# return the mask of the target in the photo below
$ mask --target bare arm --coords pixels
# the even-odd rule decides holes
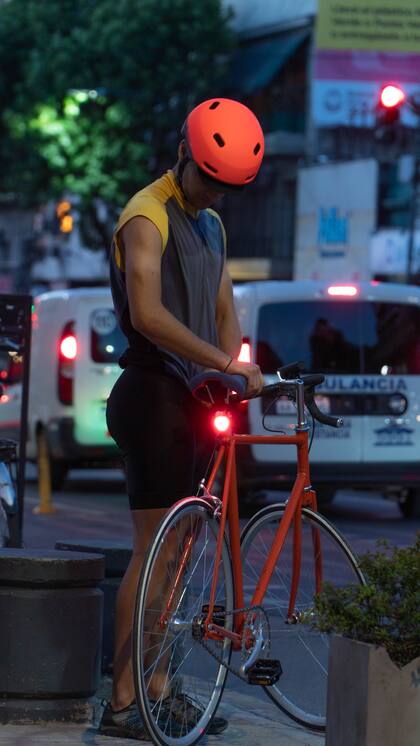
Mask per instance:
[[[234,304],[232,284],[226,265],[225,264],[223,271],[217,299],[216,312],[216,321],[220,348],[229,355],[234,358],[238,356],[240,351],[242,338],[241,332]]]
[[[138,216],[133,218],[127,223],[122,232],[124,241],[126,280],[131,322],[135,329],[160,346],[205,367],[223,371],[234,356],[200,339],[166,309],[161,302],[161,265],[162,245],[161,234],[153,223],[145,217]],[[229,373],[239,373],[247,377],[247,396],[251,397],[260,391],[263,385],[263,379],[258,365],[242,363],[233,360],[229,367]],[[237,332],[232,333],[233,325],[230,321],[231,331],[227,332],[229,323],[222,332],[225,338],[224,344],[234,347],[240,344],[240,336],[234,340]],[[219,307],[219,322],[223,315],[223,301]]]

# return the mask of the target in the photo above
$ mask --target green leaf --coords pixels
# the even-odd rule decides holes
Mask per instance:
[[[415,544],[404,548],[391,548],[387,542],[381,541],[377,542],[377,551],[367,553],[360,558],[360,566],[368,582],[367,586],[356,585],[338,588],[325,583],[315,602],[315,620],[311,623],[321,631],[338,633],[360,641],[384,646],[394,662],[402,667],[420,654],[420,533]]]

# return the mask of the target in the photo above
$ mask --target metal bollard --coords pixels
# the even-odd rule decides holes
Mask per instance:
[[[57,509],[52,502],[52,494],[49,461],[47,440],[38,433],[37,441],[38,453],[38,488],[40,500],[39,505],[35,506],[32,511],[34,514],[45,515],[56,513]]]

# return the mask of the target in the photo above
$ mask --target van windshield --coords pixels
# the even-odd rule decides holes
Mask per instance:
[[[261,307],[258,323],[257,362],[264,373],[275,373],[278,367],[297,360],[304,361],[306,371],[327,373],[356,374],[420,374],[420,308],[405,304],[373,302],[341,302],[299,301],[267,304]]]
[[[119,358],[127,346],[127,341],[118,325],[114,310],[110,308],[97,309],[90,314],[91,357],[94,362],[103,363],[117,363]]]

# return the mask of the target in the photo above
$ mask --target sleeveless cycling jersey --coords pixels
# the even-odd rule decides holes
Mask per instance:
[[[162,238],[162,259],[161,266],[162,304],[181,322],[201,339],[217,346],[218,342],[215,314],[217,297],[225,258],[225,232],[219,216],[211,209],[196,211],[188,206],[178,185],[173,171],[168,171],[165,175],[134,195],[122,212],[113,237],[110,274],[112,295],[119,324],[128,341],[128,348],[120,360],[121,367],[133,364],[147,368],[157,367],[175,375],[186,383],[192,376],[201,371],[202,367],[176,354],[154,344],[132,326],[129,313],[125,274],[124,247],[120,231],[132,217],[145,216],[157,226]]]

